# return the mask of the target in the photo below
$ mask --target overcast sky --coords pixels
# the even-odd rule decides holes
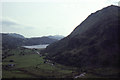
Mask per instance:
[[[2,3],[2,20],[0,20],[2,23],[2,32],[7,33],[16,33],[24,35],[26,37],[34,37],[52,35],[62,35],[66,36],[72,32],[74,28],[78,25],[84,20],[92,13],[96,12],[96,11],[101,9],[112,4],[117,5],[117,4],[119,0],[29,0],[29,3],[28,0],[17,0],[20,2],[16,2],[13,0],[10,2],[6,2],[9,0],[3,0]]]

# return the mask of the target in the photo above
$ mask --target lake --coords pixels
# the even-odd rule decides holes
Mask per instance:
[[[31,49],[35,48],[36,49],[46,48],[49,44],[45,44],[41,45],[37,45],[27,46],[21,46],[23,47]]]

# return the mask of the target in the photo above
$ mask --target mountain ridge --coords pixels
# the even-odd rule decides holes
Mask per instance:
[[[49,53],[47,57],[52,60],[65,65],[73,65],[79,67],[100,67],[100,66],[107,67],[118,67],[119,55],[119,39],[120,31],[119,33],[120,28],[120,24],[118,23],[120,20],[120,16],[117,14],[120,14],[120,7],[111,5],[113,6],[109,6],[102,9],[93,13],[86,18],[85,21],[84,21],[74,29],[72,33],[66,37],[61,40],[49,45],[46,49],[45,52]],[[113,60],[110,60],[111,59]]]
[[[71,35],[73,34],[73,32],[75,32],[76,29],[78,30],[77,28],[79,27],[79,28],[83,28],[83,26],[82,25],[86,26],[88,24],[87,22],[91,21],[90,25],[93,25],[91,24],[93,19],[91,20],[91,18],[93,18],[93,17],[100,17],[100,19],[97,20],[104,19],[104,17],[101,17],[107,14],[103,14],[106,11],[108,13],[109,10],[109,13],[114,12],[114,14],[118,13],[118,10],[117,9],[118,9],[118,6],[113,5],[104,8],[95,12],[95,13],[91,13],[82,23],[78,25],[78,27],[75,28],[74,31],[72,32]],[[81,33],[86,30],[80,29],[79,30],[81,30],[79,32],[81,31]],[[87,20],[87,22],[86,22],[86,19],[90,18],[89,21]],[[99,16],[98,14],[101,14],[102,16]],[[85,21],[86,23],[84,24]],[[80,25],[81,27],[79,27]],[[117,8],[117,9],[116,8]],[[102,11],[102,12],[101,12]],[[87,23],[87,24],[86,24]],[[89,26],[88,26],[89,27]],[[79,34],[80,34],[80,33]]]
[[[6,33],[9,35],[13,37],[20,38],[26,38],[24,36],[19,34],[13,33]]]
[[[2,36],[2,48],[5,49],[9,48],[7,49],[12,48],[16,48],[22,46],[28,46],[35,45],[46,44],[50,44],[56,41],[57,41],[57,39],[53,39],[46,37],[40,37],[28,38],[23,37],[25,38],[21,37],[23,38],[20,37],[22,36],[21,34],[19,38],[18,36],[20,35],[18,33],[17,36],[15,35],[16,36],[5,33],[0,33]]]

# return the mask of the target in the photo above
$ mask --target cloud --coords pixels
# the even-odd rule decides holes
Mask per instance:
[[[2,28],[6,28],[4,27],[10,28],[23,29],[31,29],[32,28],[33,30],[33,27],[29,26],[30,25],[23,24],[13,19],[9,18],[3,18],[2,22],[1,20],[0,23],[2,23]]]
[[[2,20],[2,22],[1,22],[3,26],[9,26],[20,25],[18,23],[11,21],[6,20]]]
[[[12,26],[21,25],[20,23],[15,20],[8,17],[3,17],[1,21],[0,22],[1,24],[2,22],[2,27],[8,26]]]
[[[20,22],[11,18],[8,18],[8,17],[3,17],[3,19],[2,20],[0,20],[0,23],[2,23],[2,27],[0,28],[0,32],[2,32],[2,33],[18,33],[18,34],[24,34],[24,35],[28,35],[31,34],[32,31],[34,30],[34,27],[31,26],[29,25],[18,22]],[[1,24],[0,25],[1,25]]]

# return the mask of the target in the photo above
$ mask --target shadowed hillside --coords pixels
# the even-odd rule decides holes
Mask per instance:
[[[48,53],[48,58],[62,64],[75,66],[82,67],[118,67],[119,61],[119,52],[120,48],[119,46],[120,24],[120,7],[112,5],[96,12],[87,17],[82,23],[75,28],[71,34],[61,40],[50,45],[46,48],[46,52]]]

